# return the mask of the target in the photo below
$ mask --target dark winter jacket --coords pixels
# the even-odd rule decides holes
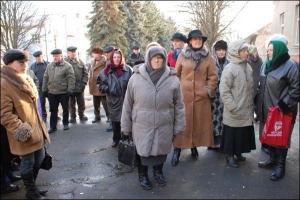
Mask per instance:
[[[83,92],[88,81],[88,73],[86,68],[84,64],[81,59],[72,60],[68,57],[66,57],[65,60],[66,61],[70,64],[72,65],[74,71],[75,79],[75,86],[74,93],[79,93]]]
[[[101,93],[106,93],[107,104],[109,113],[112,122],[113,121],[120,122],[123,104],[128,82],[133,73],[132,68],[128,66],[124,66],[122,70],[123,72],[122,76],[118,77],[117,73],[112,69],[111,69],[106,76],[104,73],[104,69],[103,71],[102,69],[97,78],[97,84],[99,89]]]
[[[42,89],[43,80],[44,74],[46,70],[46,68],[49,63],[48,61],[44,61],[44,59],[42,63],[38,63],[36,62],[31,65],[29,69],[31,69],[34,73],[37,78],[38,78],[39,82],[39,89]]]
[[[49,91],[48,92],[56,95],[57,94],[63,94],[67,93],[67,91],[73,92],[75,87],[75,80],[74,71],[72,67],[69,63],[63,60],[57,65],[53,62],[48,65],[45,72],[44,76],[43,81],[42,91]]]
[[[132,68],[135,64],[136,65],[144,62],[144,57],[140,52],[137,56],[135,53],[131,53],[131,54],[128,59],[126,63],[127,64],[131,66]]]
[[[297,105],[300,100],[299,89],[299,69],[294,61],[290,57],[287,53],[281,56],[271,67],[269,72],[266,74],[266,64],[264,63],[261,68],[260,73],[260,84],[258,87],[258,94],[256,100],[255,98],[256,106],[255,110],[258,118],[260,122],[266,122],[268,111],[269,106],[282,106],[287,110],[293,113],[293,122],[294,124],[297,114]]]

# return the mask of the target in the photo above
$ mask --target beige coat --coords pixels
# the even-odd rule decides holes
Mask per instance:
[[[15,72],[9,67],[3,67],[1,70],[1,123],[7,130],[8,139],[10,147],[11,153],[20,156],[28,154],[40,149],[44,147],[44,139],[47,139],[50,144],[50,138],[45,125],[40,116],[38,111],[37,104],[38,93],[33,81],[29,76],[25,80],[17,76]],[[20,142],[13,138],[14,133],[20,133],[24,132],[32,132],[30,137],[24,142]]]
[[[182,101],[182,93],[180,87],[180,83],[176,75],[176,70],[168,67],[155,86],[147,73],[145,63],[139,67],[135,66],[133,75],[129,81],[123,106],[121,121],[121,128],[122,132],[132,132],[134,143],[136,144],[137,152],[140,156],[146,157],[151,156],[166,155],[171,151],[172,145],[172,136],[179,132],[183,132],[185,127],[184,105]]]
[[[217,87],[218,77],[216,67],[213,58],[209,54],[205,57],[201,57],[201,62],[197,72],[193,72],[197,62],[190,57],[184,56],[184,54],[189,46],[188,44],[179,55],[176,64],[176,68],[178,72],[178,76],[180,80],[181,87],[183,94],[183,99],[185,106],[186,127],[184,133],[176,136],[174,140],[173,144],[175,148],[189,148],[203,146],[214,146],[213,133],[212,121],[211,106],[211,99],[214,95],[215,88]]]
[[[96,96],[106,96],[106,94],[100,92],[98,87],[97,84],[97,79],[99,72],[105,68],[107,59],[103,54],[97,63],[96,65],[94,59],[91,64],[91,68],[89,74],[89,90],[91,95]]]
[[[224,104],[223,117],[223,123],[228,126],[233,127],[240,127],[251,126],[253,122],[254,114],[254,96],[253,83],[252,70],[246,59],[241,59],[238,54],[239,47],[244,43],[241,39],[231,43],[229,47],[228,52],[230,63],[224,68],[220,82],[220,93],[222,100]]]

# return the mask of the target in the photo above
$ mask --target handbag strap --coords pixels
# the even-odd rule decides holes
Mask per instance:
[[[124,94],[121,86],[115,74],[113,72],[112,75],[113,79],[117,82],[116,83],[118,86],[121,92],[121,95],[124,96]]]

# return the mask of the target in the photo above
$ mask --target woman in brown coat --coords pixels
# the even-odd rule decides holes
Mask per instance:
[[[101,70],[105,68],[107,59],[103,54],[103,49],[98,46],[94,46],[92,50],[92,55],[94,59],[91,64],[91,68],[89,73],[89,86],[90,94],[93,95],[93,99],[94,111],[95,118],[93,119],[92,123],[95,123],[101,121],[100,112],[100,102],[102,102],[102,105],[105,111],[107,119],[109,120],[109,116],[108,111],[106,99],[106,94],[101,93],[98,88],[97,83],[97,77]]]
[[[45,199],[41,195],[46,193],[46,190],[40,190],[36,187],[35,182],[42,162],[45,156],[45,152],[44,147],[46,138],[50,144],[50,138],[44,123],[39,114],[37,106],[38,92],[36,87],[32,79],[25,72],[27,66],[28,56],[22,51],[17,49],[13,49],[7,51],[4,55],[3,60],[6,66],[1,69],[1,123],[7,130],[7,134],[11,152],[12,154],[21,156],[20,174],[23,180],[26,191],[26,198],[31,199]]]
[[[173,142],[174,150],[172,161],[172,165],[178,165],[181,148],[191,148],[192,156],[194,159],[198,159],[198,154],[197,147],[202,146],[210,147],[214,144],[213,135],[212,121],[211,106],[210,102],[212,97],[214,96],[214,92],[218,81],[218,77],[216,67],[214,61],[207,48],[203,45],[207,38],[206,36],[203,36],[201,30],[193,30],[188,35],[187,41],[188,45],[184,47],[177,60],[176,67],[180,81],[183,94],[183,98],[185,106],[186,128],[182,134],[176,135]]]

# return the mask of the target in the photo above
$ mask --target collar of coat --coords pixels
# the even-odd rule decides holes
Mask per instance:
[[[277,59],[270,67],[268,71],[266,69],[266,74],[272,71],[277,69],[278,68],[288,60],[290,59],[290,57],[288,53],[285,53],[283,54],[279,57]]]
[[[206,46],[204,44],[201,49],[196,51],[193,50],[190,45],[188,45],[184,47],[182,51],[183,56],[188,59],[194,59],[192,60],[196,61],[200,60],[203,57],[207,57],[209,54],[209,52]]]
[[[16,74],[15,70],[10,67],[6,66],[4,66],[1,70],[1,78],[3,78],[10,82],[16,86],[21,90],[29,94],[30,96],[33,100],[34,102],[38,97],[38,92],[34,83],[32,79],[27,74],[25,79],[20,77]]]
[[[144,62],[143,64],[137,65],[136,64],[133,68],[133,72],[137,74],[140,74],[152,83],[152,82],[148,73],[146,70],[146,65]],[[173,76],[175,75],[176,77],[177,73],[177,70],[175,68],[169,67],[167,66],[166,70],[165,71],[158,82],[157,85],[158,86],[162,81],[163,80],[169,76]]]
[[[80,62],[81,61],[77,58],[76,58],[73,60],[68,57],[67,56],[64,60],[70,63],[74,63],[79,64]]]
[[[105,67],[107,59],[106,56],[102,55],[101,55],[100,59],[97,61],[94,59],[92,62],[91,69],[95,70],[96,69],[104,65]]]

